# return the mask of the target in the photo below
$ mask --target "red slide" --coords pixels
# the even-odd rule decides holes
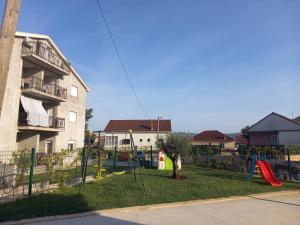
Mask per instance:
[[[258,160],[256,162],[260,169],[264,179],[266,182],[273,186],[279,187],[283,185],[283,183],[276,178],[273,171],[270,166],[269,162],[268,161],[264,161]]]

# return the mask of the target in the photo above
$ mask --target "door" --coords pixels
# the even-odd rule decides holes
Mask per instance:
[[[46,150],[47,154],[51,154],[53,151],[53,142],[51,140],[47,140],[46,143]]]

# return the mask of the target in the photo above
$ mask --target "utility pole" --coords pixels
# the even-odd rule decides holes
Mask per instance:
[[[20,4],[21,0],[7,0],[6,3],[4,14],[2,20],[2,22],[0,34],[0,118],[1,116],[2,109],[3,107],[4,95],[6,87],[7,79],[8,77],[9,65],[12,53],[13,46],[16,30],[17,22],[19,14]]]
[[[163,117],[158,116],[157,123],[158,123],[157,128],[157,138],[159,141],[159,137],[160,125],[160,119]]]

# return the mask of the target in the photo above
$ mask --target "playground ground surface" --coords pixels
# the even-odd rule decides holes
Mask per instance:
[[[168,178],[171,173],[170,171],[159,171],[155,169],[142,169],[146,191],[143,190],[139,176],[138,175],[136,183],[132,174],[119,175],[115,175],[108,177],[101,181],[93,183],[86,184],[80,193],[80,186],[69,187],[32,197],[33,198],[21,200],[3,205],[0,205],[0,221],[16,220],[20,219],[77,213],[98,210],[165,203],[204,199],[217,198],[233,196],[243,196],[260,193],[288,190],[300,190],[300,183],[295,183],[285,182],[282,187],[272,187],[266,183],[262,178],[254,178],[247,180],[243,174],[236,172],[213,170],[199,167],[185,166],[179,173],[187,179],[175,180]]]

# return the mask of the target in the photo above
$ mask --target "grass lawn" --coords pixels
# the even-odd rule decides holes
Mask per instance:
[[[3,205],[0,205],[0,221],[13,220],[43,216],[66,214],[75,213],[94,210],[141,205],[192,200],[241,195],[274,191],[300,189],[300,183],[285,183],[283,187],[277,188],[272,187],[266,184],[262,178],[254,178],[250,181],[246,180],[244,175],[235,172],[211,170],[203,168],[189,166],[184,168],[181,172],[181,176],[186,176],[186,179],[180,180],[174,180],[167,177],[172,173],[169,171],[159,171],[155,169],[143,169],[142,171],[146,188],[146,192],[143,191],[139,176],[136,183],[132,174],[116,175],[106,178],[99,182],[91,183],[86,185],[81,193],[79,192],[80,186],[70,187],[43,194],[27,199],[21,200]]]

